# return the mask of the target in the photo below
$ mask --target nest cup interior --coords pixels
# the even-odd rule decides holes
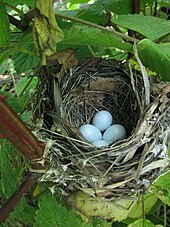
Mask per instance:
[[[91,124],[93,116],[99,111],[103,110],[107,110],[112,114],[113,118],[113,124],[120,124],[124,126],[126,130],[126,138],[132,134],[133,130],[136,126],[139,119],[139,108],[133,91],[131,85],[130,77],[123,68],[124,66],[119,63],[109,60],[103,60],[99,59],[92,62],[88,63],[84,66],[86,70],[78,70],[78,72],[74,74],[71,82],[72,86],[68,89],[64,89],[63,96],[64,105],[70,127],[75,132],[74,128],[78,129],[81,125],[86,124]]]

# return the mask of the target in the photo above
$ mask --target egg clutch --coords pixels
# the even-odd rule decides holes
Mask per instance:
[[[100,110],[102,111],[97,112],[94,116],[91,124],[85,124],[80,126],[79,130],[82,135],[87,141],[91,143],[95,146],[99,148],[103,147],[107,147],[111,144],[126,137],[126,131],[123,125],[119,124],[112,124],[113,122],[113,118],[110,112],[105,110]]]

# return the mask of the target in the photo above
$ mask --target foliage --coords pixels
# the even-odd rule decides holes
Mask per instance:
[[[8,46],[10,41],[10,32],[9,28],[10,26],[8,18],[6,12],[5,6],[2,1],[2,0],[0,2],[0,19],[1,23],[0,30],[0,37],[1,35],[0,42],[0,46],[1,48],[4,47]]]
[[[134,10],[131,0],[95,0],[92,4],[87,0],[78,0],[56,1],[54,9],[56,20],[48,14],[48,7],[44,7],[43,20],[46,20],[46,27],[42,33],[41,26],[34,27],[34,19],[28,14],[36,9],[41,10],[41,6],[37,6],[35,0],[0,0],[0,72],[4,74],[8,74],[13,78],[14,86],[14,94],[6,90],[8,84],[1,86],[0,94],[6,97],[6,101],[19,116],[29,125],[32,114],[29,108],[25,108],[31,103],[32,97],[32,93],[36,88],[39,79],[37,73],[37,69],[48,60],[49,50],[53,52],[72,48],[77,55],[77,57],[80,62],[86,58],[98,56],[125,60],[129,60],[137,64],[133,51],[133,44],[135,41],[140,59],[145,67],[151,70],[149,74],[156,75],[160,79],[166,81],[170,81],[169,71],[170,61],[170,23],[167,19],[166,12],[163,12],[161,7],[170,7],[169,0],[148,0],[140,1],[140,14],[132,14]],[[3,224],[5,226],[35,226],[33,227],[73,226],[111,226],[113,223],[96,219],[92,220],[82,219],[72,211],[65,207],[60,196],[59,192],[58,195],[50,193],[48,189],[51,185],[47,183],[46,188],[31,191],[22,198],[8,218]],[[18,185],[23,179],[30,166],[29,162],[22,157],[15,147],[6,140],[0,140],[0,189],[1,205],[5,203],[10,196],[14,193]],[[151,218],[161,207],[156,205],[158,200],[170,206],[170,188],[168,183],[170,178],[170,173],[166,172],[159,177],[150,188],[150,192],[144,196],[144,201],[140,198],[138,204],[132,212],[125,215],[127,219],[120,223],[116,222],[113,226],[126,226],[130,227],[141,226],[146,226],[151,227],[155,224],[162,224],[163,218],[160,221],[156,219],[159,223],[155,223],[151,220],[145,219],[141,208],[144,202],[145,211]],[[50,36],[49,27],[51,20],[53,20],[52,27],[53,36]],[[8,71],[7,63],[9,60],[12,62]],[[29,15],[28,21],[24,19],[25,15]],[[57,31],[61,32],[56,38]],[[16,82],[17,76],[21,78]],[[41,41],[38,37],[42,34]],[[35,40],[39,40],[38,46],[37,44]],[[43,52],[41,57],[41,50],[44,48]]]
[[[36,213],[34,227],[38,227],[40,226],[44,227],[49,226],[49,227],[58,226],[64,227],[66,226],[70,226],[81,227],[86,226],[86,225],[82,223],[81,219],[80,219],[71,211],[70,211],[59,202],[57,200],[52,194],[48,193],[48,194],[43,195],[41,199],[38,204],[38,208],[36,211]]]
[[[153,41],[157,40],[164,36],[169,34],[170,32],[169,25],[170,27],[170,22],[163,19],[158,18],[150,16],[139,15],[135,14],[137,15],[122,15],[115,17],[112,18],[112,21],[118,25],[127,29],[130,29],[137,32],[141,34],[145,37]]]
[[[170,60],[170,56],[169,52],[170,44],[157,44],[148,39],[144,39],[137,44],[140,58],[145,66],[158,73],[159,73],[163,81],[164,80],[169,80],[169,70]]]
[[[154,227],[154,224],[152,223],[148,220],[142,219],[140,219],[136,221],[135,222],[128,225],[128,227],[144,227],[142,226],[149,227]]]
[[[152,190],[158,197],[159,198],[166,204],[169,206],[170,206],[170,196],[169,198],[170,191],[170,187],[169,183],[168,183],[170,179],[170,175],[169,171],[165,173],[159,176],[159,177],[154,183],[152,186]]]

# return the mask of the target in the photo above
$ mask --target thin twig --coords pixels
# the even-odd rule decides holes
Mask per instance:
[[[147,107],[150,103],[150,86],[147,73],[146,69],[142,63],[138,55],[138,53],[136,44],[135,42],[133,47],[135,56],[140,66],[142,74],[144,84],[145,94],[145,104]]]
[[[139,14],[140,12],[140,0],[133,0],[132,3],[132,13],[135,14]]]
[[[104,27],[100,25],[96,24],[83,20],[82,20],[78,18],[67,16],[59,13],[55,13],[56,16],[59,17],[63,18],[64,19],[72,21],[86,25],[90,27],[97,28],[103,31],[105,31],[111,33],[120,37],[128,41],[134,42],[138,43],[136,42],[140,41],[127,35],[123,34],[120,32],[113,30],[109,29],[111,28]]]
[[[81,19],[69,16],[64,15],[59,13],[55,13],[55,16],[58,17],[68,20],[87,25],[87,26],[97,28],[103,31],[105,31],[111,33],[120,37],[125,40],[130,41],[134,43],[135,42],[137,43],[139,40],[135,38],[133,38],[125,34],[123,34],[120,32],[113,30],[109,29],[111,28],[104,27],[100,25],[89,22]],[[10,22],[13,24],[17,27],[22,30],[25,29],[25,28],[34,17],[36,13],[34,9],[26,13],[23,17],[22,21],[17,21],[17,23],[12,23],[13,22],[13,18],[11,18],[12,21]],[[23,24],[20,24],[21,23]]]

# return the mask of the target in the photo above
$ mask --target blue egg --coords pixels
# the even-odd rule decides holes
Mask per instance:
[[[112,125],[104,132],[103,136],[103,140],[108,141],[106,142],[112,143],[125,138],[126,136],[126,131],[123,125],[118,124],[114,124]]]
[[[98,111],[100,112],[96,113],[92,120],[92,124],[97,127],[100,131],[104,131],[105,130],[112,124],[113,118],[110,112],[105,110],[101,110],[103,111]]]
[[[99,129],[94,126],[94,125],[89,124],[85,124],[81,126],[80,126],[79,130],[85,139],[91,143],[97,140],[98,140],[102,139],[102,135]]]
[[[107,141],[103,140],[96,140],[98,141],[94,141],[92,144],[99,148],[106,147],[110,146],[109,145],[109,143]]]

